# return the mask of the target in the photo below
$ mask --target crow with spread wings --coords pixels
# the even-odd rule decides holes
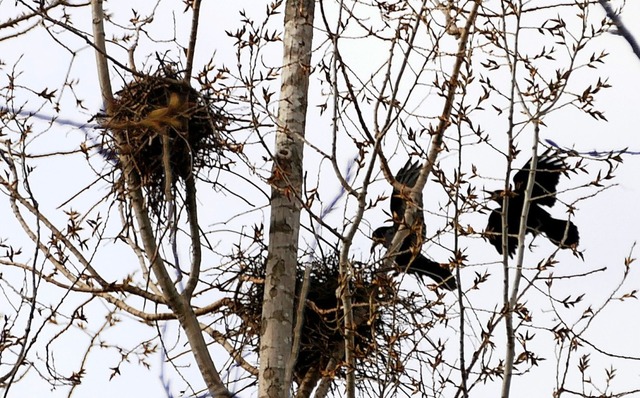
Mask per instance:
[[[552,207],[556,202],[557,187],[561,174],[565,172],[563,160],[549,151],[545,151],[538,159],[530,205],[527,220],[527,228],[526,233],[530,233],[535,237],[541,232],[553,243],[561,248],[570,248],[575,250],[579,242],[579,233],[576,225],[569,221],[556,219],[540,206]],[[532,163],[530,159],[528,165],[516,173],[513,178],[513,187],[507,192],[500,190],[490,192],[490,199],[495,201],[501,206],[497,209],[491,211],[485,231],[485,235],[491,244],[502,254],[502,206],[504,196],[508,195],[507,229],[508,233],[507,248],[510,257],[514,255],[518,244],[517,236],[520,228],[520,219],[524,204],[524,197]]]
[[[429,277],[446,289],[453,290],[457,288],[456,280],[449,269],[426,257],[420,252],[426,236],[424,221],[422,192],[420,192],[416,205],[418,211],[413,225],[406,225],[410,232],[408,236],[402,242],[394,261],[402,271],[411,273],[422,278]],[[417,181],[421,168],[418,162],[412,163],[410,159],[403,168],[399,170],[395,178],[403,186],[401,190],[394,189],[390,202],[390,207],[394,225],[377,228],[372,235],[373,244],[371,250],[381,243],[388,250],[397,231],[404,222],[404,215],[407,205],[408,196]]]

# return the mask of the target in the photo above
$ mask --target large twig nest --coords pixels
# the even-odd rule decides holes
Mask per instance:
[[[172,183],[192,177],[200,168],[216,166],[223,149],[238,149],[225,141],[222,134],[228,123],[221,110],[208,102],[194,89],[185,82],[165,75],[160,71],[157,75],[138,77],[117,93],[109,116],[101,121],[105,131],[102,142],[108,152],[118,156],[118,167],[125,169],[123,159],[130,163],[133,170],[138,173],[142,185],[147,191],[150,205],[162,201],[166,176],[170,174]],[[168,157],[170,168],[168,173],[163,162],[163,139],[167,139]]]
[[[312,268],[308,294],[305,301],[304,320],[300,342],[300,350],[294,370],[294,374],[299,384],[311,372],[319,376],[329,371],[332,377],[343,378],[345,374],[344,362],[344,322],[342,305],[335,295],[340,287],[339,267],[337,256],[332,255],[322,259],[318,259],[307,265]],[[382,314],[389,303],[393,301],[395,290],[383,276],[365,272],[360,272],[346,287],[350,290],[354,310],[356,359],[360,361],[371,357],[377,346],[376,338],[385,326]],[[235,313],[241,320],[241,326],[234,331],[242,336],[255,352],[258,352],[263,294],[264,258],[257,257],[243,260],[244,266],[238,276],[241,281],[237,287]],[[300,299],[299,294],[303,281],[303,268],[301,264],[297,272],[296,303]],[[333,368],[329,362],[334,362]]]

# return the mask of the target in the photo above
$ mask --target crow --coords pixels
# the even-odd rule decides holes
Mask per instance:
[[[564,163],[561,158],[547,150],[538,159],[530,205],[527,220],[527,228],[526,233],[531,233],[534,237],[542,233],[553,243],[561,248],[570,248],[575,251],[579,242],[579,234],[577,226],[570,221],[554,219],[542,206],[551,207],[556,203],[557,187],[561,173],[565,173]],[[520,170],[513,176],[513,187],[507,192],[500,190],[489,192],[489,199],[497,202],[500,207],[491,211],[485,231],[485,236],[501,255],[502,253],[502,209],[503,199],[506,195],[508,199],[507,228],[508,232],[507,248],[510,258],[514,255],[517,247],[521,213],[524,205],[524,198],[530,170],[533,160],[529,160],[527,167]]]
[[[412,225],[407,227],[411,233],[403,240],[394,261],[401,270],[414,274],[420,278],[429,277],[448,290],[453,290],[457,288],[456,281],[450,270],[421,254],[422,244],[426,238],[424,223],[423,204],[422,193],[420,193],[415,204],[419,210]],[[420,172],[420,166],[419,162],[412,163],[410,159],[398,172],[395,178],[399,183],[403,184],[405,189],[398,190],[394,188],[390,202],[390,208],[393,220],[393,225],[380,227],[375,230],[372,235],[373,244],[371,250],[373,251],[376,246],[381,244],[388,249],[397,231],[404,222],[404,214],[407,207],[407,197],[412,187],[414,187]]]

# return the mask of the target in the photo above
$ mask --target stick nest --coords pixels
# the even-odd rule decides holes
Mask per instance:
[[[205,167],[214,167],[219,164],[220,158],[224,150],[239,152],[243,148],[228,141],[224,133],[228,122],[220,107],[215,106],[187,83],[161,71],[153,75],[137,77],[118,92],[111,108],[111,115],[100,122],[104,129],[102,148],[114,159],[121,170],[120,185],[122,186],[124,173],[129,170],[138,174],[150,205],[158,204],[164,199],[166,175],[170,175],[172,187],[180,180],[191,178],[199,170]],[[165,163],[169,165],[170,174],[166,172]],[[162,159],[165,155],[164,144],[168,163]]]
[[[322,376],[333,378],[343,378],[347,375],[344,363],[344,315],[341,301],[336,298],[336,292],[340,288],[339,263],[336,254],[323,259],[319,259],[307,264],[311,269],[309,288],[304,307],[304,321],[300,337],[300,350],[294,369],[295,379],[299,385],[306,379],[318,379]],[[384,342],[389,331],[386,317],[393,306],[388,304],[397,301],[395,288],[384,275],[375,275],[365,264],[355,263],[351,265],[356,269],[355,276],[347,286],[351,294],[355,326],[354,330],[356,365],[356,371],[359,377],[377,377],[370,361],[376,361],[375,353]],[[264,257],[260,258],[244,259],[243,268],[239,272],[233,315],[239,316],[241,324],[232,334],[236,335],[234,339],[241,336],[245,343],[243,350],[252,350],[258,355],[264,283]],[[297,269],[296,298],[296,310],[299,302],[304,273],[303,265]]]

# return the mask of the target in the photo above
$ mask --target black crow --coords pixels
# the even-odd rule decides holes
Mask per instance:
[[[551,242],[561,248],[570,248],[575,250],[579,242],[579,233],[577,228],[572,222],[553,218],[542,206],[552,207],[556,201],[556,189],[561,173],[565,172],[564,165],[561,158],[552,154],[548,150],[538,157],[536,172],[527,221],[527,232],[535,236],[542,232]],[[502,207],[504,195],[508,195],[508,210],[507,219],[508,239],[507,243],[509,256],[512,257],[516,250],[518,242],[517,235],[519,230],[521,213],[524,205],[524,197],[532,161],[530,160],[527,167],[520,170],[514,175],[513,182],[514,186],[507,192],[500,190],[490,192],[490,199],[499,203],[499,208],[491,211],[486,229],[486,235],[490,243],[502,254]]]
[[[410,232],[402,242],[395,259],[397,266],[402,270],[416,275],[422,278],[429,277],[448,290],[453,290],[457,288],[456,282],[450,270],[431,260],[420,253],[422,245],[426,237],[424,221],[422,193],[420,193],[415,204],[418,209],[413,225],[406,225]],[[409,160],[403,168],[399,170],[395,178],[400,183],[404,185],[402,190],[394,189],[390,202],[391,214],[393,218],[393,225],[377,228],[372,235],[373,242],[372,249],[381,244],[388,249],[396,232],[403,223],[408,197],[412,187],[414,187],[420,172],[421,165],[417,162],[413,163]]]

